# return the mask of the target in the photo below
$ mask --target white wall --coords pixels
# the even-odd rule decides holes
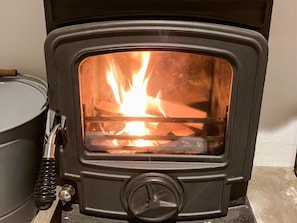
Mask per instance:
[[[269,44],[270,48],[270,53],[261,116],[259,131],[256,150],[255,165],[264,165],[293,166],[295,155],[297,140],[297,31],[297,0],[275,0]],[[0,0],[0,69],[17,68],[20,73],[35,75],[45,79],[45,71],[43,47],[43,43],[46,35],[43,5],[42,0],[28,0],[24,1],[16,0]]]
[[[274,0],[274,5],[272,17],[269,44],[270,49],[268,66],[266,79],[263,98],[260,123],[257,142],[255,160],[255,165],[293,166],[296,154],[297,140],[297,0]]]
[[[45,20],[42,0],[0,0],[0,69],[17,69],[20,73],[34,75],[45,79],[45,67],[43,45],[46,35]]]

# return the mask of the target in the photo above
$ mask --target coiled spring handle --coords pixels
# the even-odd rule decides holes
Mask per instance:
[[[34,197],[36,207],[41,210],[46,210],[51,207],[52,203],[56,198],[56,171],[55,150],[56,146],[55,142],[57,133],[62,129],[60,124],[56,124],[53,128],[50,133],[47,141],[45,145],[43,155],[39,172],[37,180],[33,197]]]

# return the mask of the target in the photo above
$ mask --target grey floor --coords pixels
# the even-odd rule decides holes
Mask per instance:
[[[292,168],[266,167],[254,167],[251,182],[250,180],[248,191],[248,197],[258,223],[297,223],[297,178],[294,174]]]
[[[297,223],[297,177],[295,176],[292,168],[272,167],[254,167],[251,182],[250,180],[248,191],[248,197],[257,221],[257,223]],[[47,211],[40,211],[32,223],[45,223],[50,222],[51,216],[55,208],[56,202],[51,209]]]

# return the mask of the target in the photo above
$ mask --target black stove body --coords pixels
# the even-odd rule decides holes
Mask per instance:
[[[153,222],[207,219],[226,215],[229,207],[244,204],[248,182],[250,180],[268,54],[267,43],[272,5],[272,0],[158,0],[146,1],[124,0],[97,1],[93,0],[50,0],[45,2],[48,35],[45,47],[50,109],[65,117],[67,142],[58,152],[60,175],[63,180],[76,188],[77,201],[81,213],[105,218]],[[127,100],[135,89],[134,99]]]

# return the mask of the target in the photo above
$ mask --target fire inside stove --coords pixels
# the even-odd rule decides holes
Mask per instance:
[[[193,53],[166,51],[125,51],[89,56],[80,63],[79,70],[80,100],[81,105],[82,131],[85,147],[88,151],[119,154],[169,154],[198,155],[202,154],[219,155],[224,152],[225,134],[227,123],[230,100],[233,71],[229,62],[222,58]]]

